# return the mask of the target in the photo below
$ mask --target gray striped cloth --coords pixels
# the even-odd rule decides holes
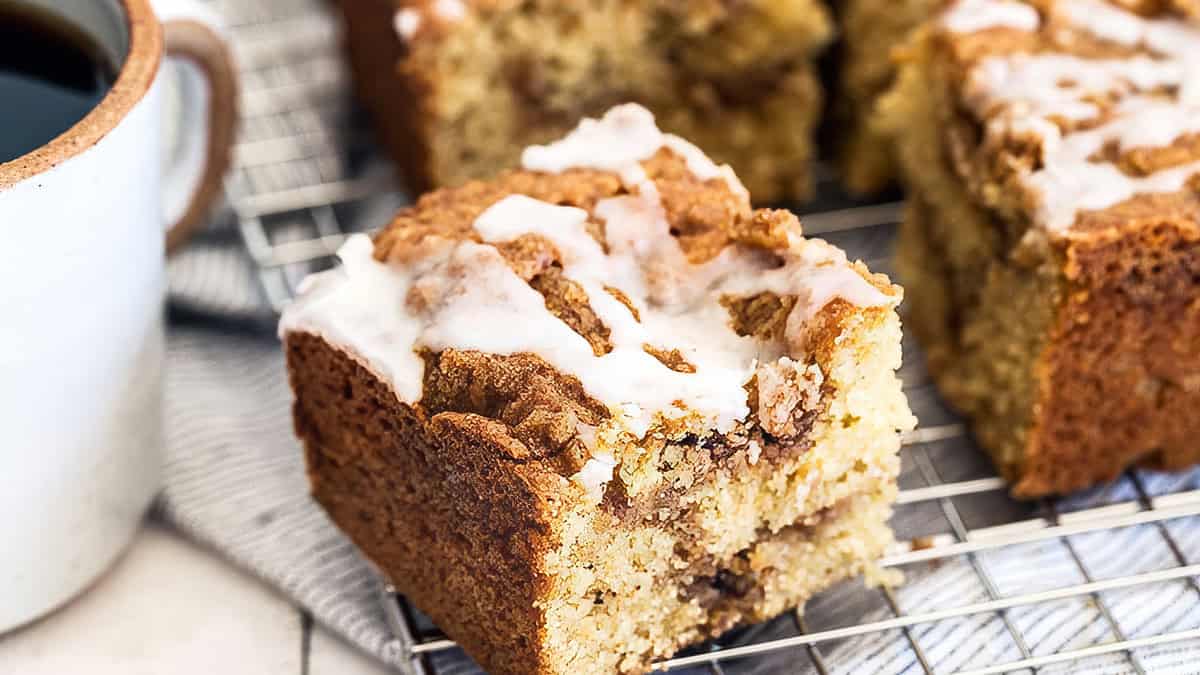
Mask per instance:
[[[293,437],[289,413],[290,397],[272,316],[256,287],[254,271],[229,227],[213,227],[171,263],[172,302],[167,395],[168,451],[166,486],[159,503],[158,517],[279,589],[342,637],[404,673],[414,672],[404,644],[388,630],[378,577],[308,496],[301,451]],[[923,673],[914,644],[936,673],[982,668],[1030,654],[1036,656],[1108,642],[1200,627],[1200,593],[1192,580],[1187,579],[1012,609],[1006,615],[980,614],[914,626],[908,636],[896,629],[820,645],[819,656],[830,673]],[[1200,521],[1189,518],[1019,546],[905,570],[908,582],[894,593],[900,612],[916,613],[1087,581],[1101,579],[1173,567],[1200,559]],[[1200,672],[1200,643],[1176,643],[1045,668],[1045,672]],[[805,618],[810,631],[894,617],[881,592],[848,582],[810,602]],[[986,474],[986,462],[963,441],[948,441],[924,448],[943,480],[961,480]],[[728,673],[796,673],[815,668],[807,649],[798,647],[724,664]],[[971,527],[1030,515],[1031,509],[996,495],[959,506]],[[935,503],[900,512],[896,524],[901,537],[950,531]],[[1127,480],[1059,503],[1063,511],[1138,498]],[[793,622],[782,619],[738,633],[727,642],[735,644],[797,634]],[[1196,487],[1197,473],[1173,476],[1144,474],[1148,491],[1157,494]],[[453,650],[433,656],[429,663],[439,674],[477,672],[459,650]],[[925,424],[947,415],[925,387],[911,393]],[[908,460],[902,482],[908,487],[923,485],[919,471]],[[986,572],[993,588],[981,581],[979,570]],[[1179,547],[1172,549],[1163,534],[1170,534]],[[853,250],[855,241],[840,241]]]

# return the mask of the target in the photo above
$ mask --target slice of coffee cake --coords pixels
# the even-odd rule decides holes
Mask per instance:
[[[680,647],[785,611],[838,580],[864,572],[892,540],[886,523],[895,495],[900,431],[915,424],[894,372],[900,361],[899,289],[823,241],[805,239],[793,214],[753,209],[737,176],[679,137],[661,134],[648,110],[630,104],[583,124],[563,141],[524,152],[524,169],[424,196],[375,239],[353,237],[341,251],[342,267],[309,279],[281,323],[295,399],[295,424],[306,450],[314,496],[401,591],[493,674],[640,672]]]
[[[516,164],[524,146],[557,138],[573,128],[583,116],[596,115],[619,102],[636,101],[653,110],[663,128],[695,141],[720,161],[732,164],[758,201],[801,199],[811,195],[816,126],[825,100],[814,61],[834,36],[828,11],[821,0],[582,0],[571,2],[539,0],[337,0],[346,20],[348,49],[359,94],[413,191],[461,184],[468,179],[489,177]]]
[[[1137,3],[1140,14],[1103,0],[961,0],[924,29],[909,50],[898,84],[881,106],[885,124],[894,131],[910,190],[910,205],[899,250],[900,271],[912,295],[913,323],[926,348],[932,371],[946,397],[973,418],[975,433],[1021,497],[1068,491],[1113,478],[1134,462],[1179,469],[1200,459],[1200,271],[1200,27],[1158,2]]]

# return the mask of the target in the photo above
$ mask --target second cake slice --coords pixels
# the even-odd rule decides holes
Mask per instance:
[[[1100,0],[957,0],[915,35],[896,86],[881,103],[881,126],[893,129],[910,191],[896,261],[912,294],[912,326],[923,342],[931,371],[945,397],[972,419],[974,433],[1019,497],[1035,497],[1072,491],[1116,478],[1134,463],[1177,470],[1199,462],[1200,339],[1200,26],[1165,3],[1119,3]]]
[[[490,672],[499,674],[639,672],[684,645],[787,611],[834,582],[865,571],[892,540],[886,523],[896,492],[900,432],[914,425],[895,373],[900,361],[899,289],[823,241],[805,239],[793,214],[753,209],[738,179],[684,140],[660,133],[646,109],[626,105],[585,123],[558,144],[527,149],[522,170],[425,196],[373,241],[362,235],[345,244],[341,268],[311,278],[281,324],[296,401],[295,426],[305,445],[315,498],[397,587]]]
[[[828,10],[821,0],[598,0],[563,2],[536,0],[337,0],[345,19],[348,52],[358,92],[411,189],[454,186],[475,178],[485,178],[513,165],[526,145],[545,142],[568,132],[583,117],[599,114],[614,104],[634,100],[656,112],[662,127],[693,139],[719,160],[733,165],[761,203],[812,197],[817,128],[824,100],[816,59],[834,37]]]

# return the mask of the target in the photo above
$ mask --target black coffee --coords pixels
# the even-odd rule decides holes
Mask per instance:
[[[111,87],[115,79],[114,69],[97,43],[77,28],[45,13],[25,8],[0,0],[0,163],[15,159],[45,144],[73,126],[97,105]]]

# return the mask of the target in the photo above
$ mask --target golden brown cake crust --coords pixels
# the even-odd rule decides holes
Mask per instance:
[[[547,581],[533,563],[545,552],[554,533],[556,483],[540,464],[511,457],[503,446],[504,435],[493,430],[484,417],[448,412],[434,415],[400,404],[392,390],[352,359],[315,336],[295,333],[285,340],[292,387],[297,396],[294,411],[296,432],[304,442],[313,494],[352,541],[397,582],[409,599],[431,616],[491,672],[512,675],[543,672],[535,645],[543,623],[534,601]]]
[[[1200,461],[1200,449],[1195,442],[1200,426],[1195,412],[1200,404],[1200,194],[1139,197],[1105,213],[1089,216],[1087,233],[1073,238],[1063,253],[1067,283],[1064,301],[1037,370],[1041,403],[1015,492],[1024,496],[1067,492],[1114,478],[1135,462],[1166,469],[1180,469]]]

